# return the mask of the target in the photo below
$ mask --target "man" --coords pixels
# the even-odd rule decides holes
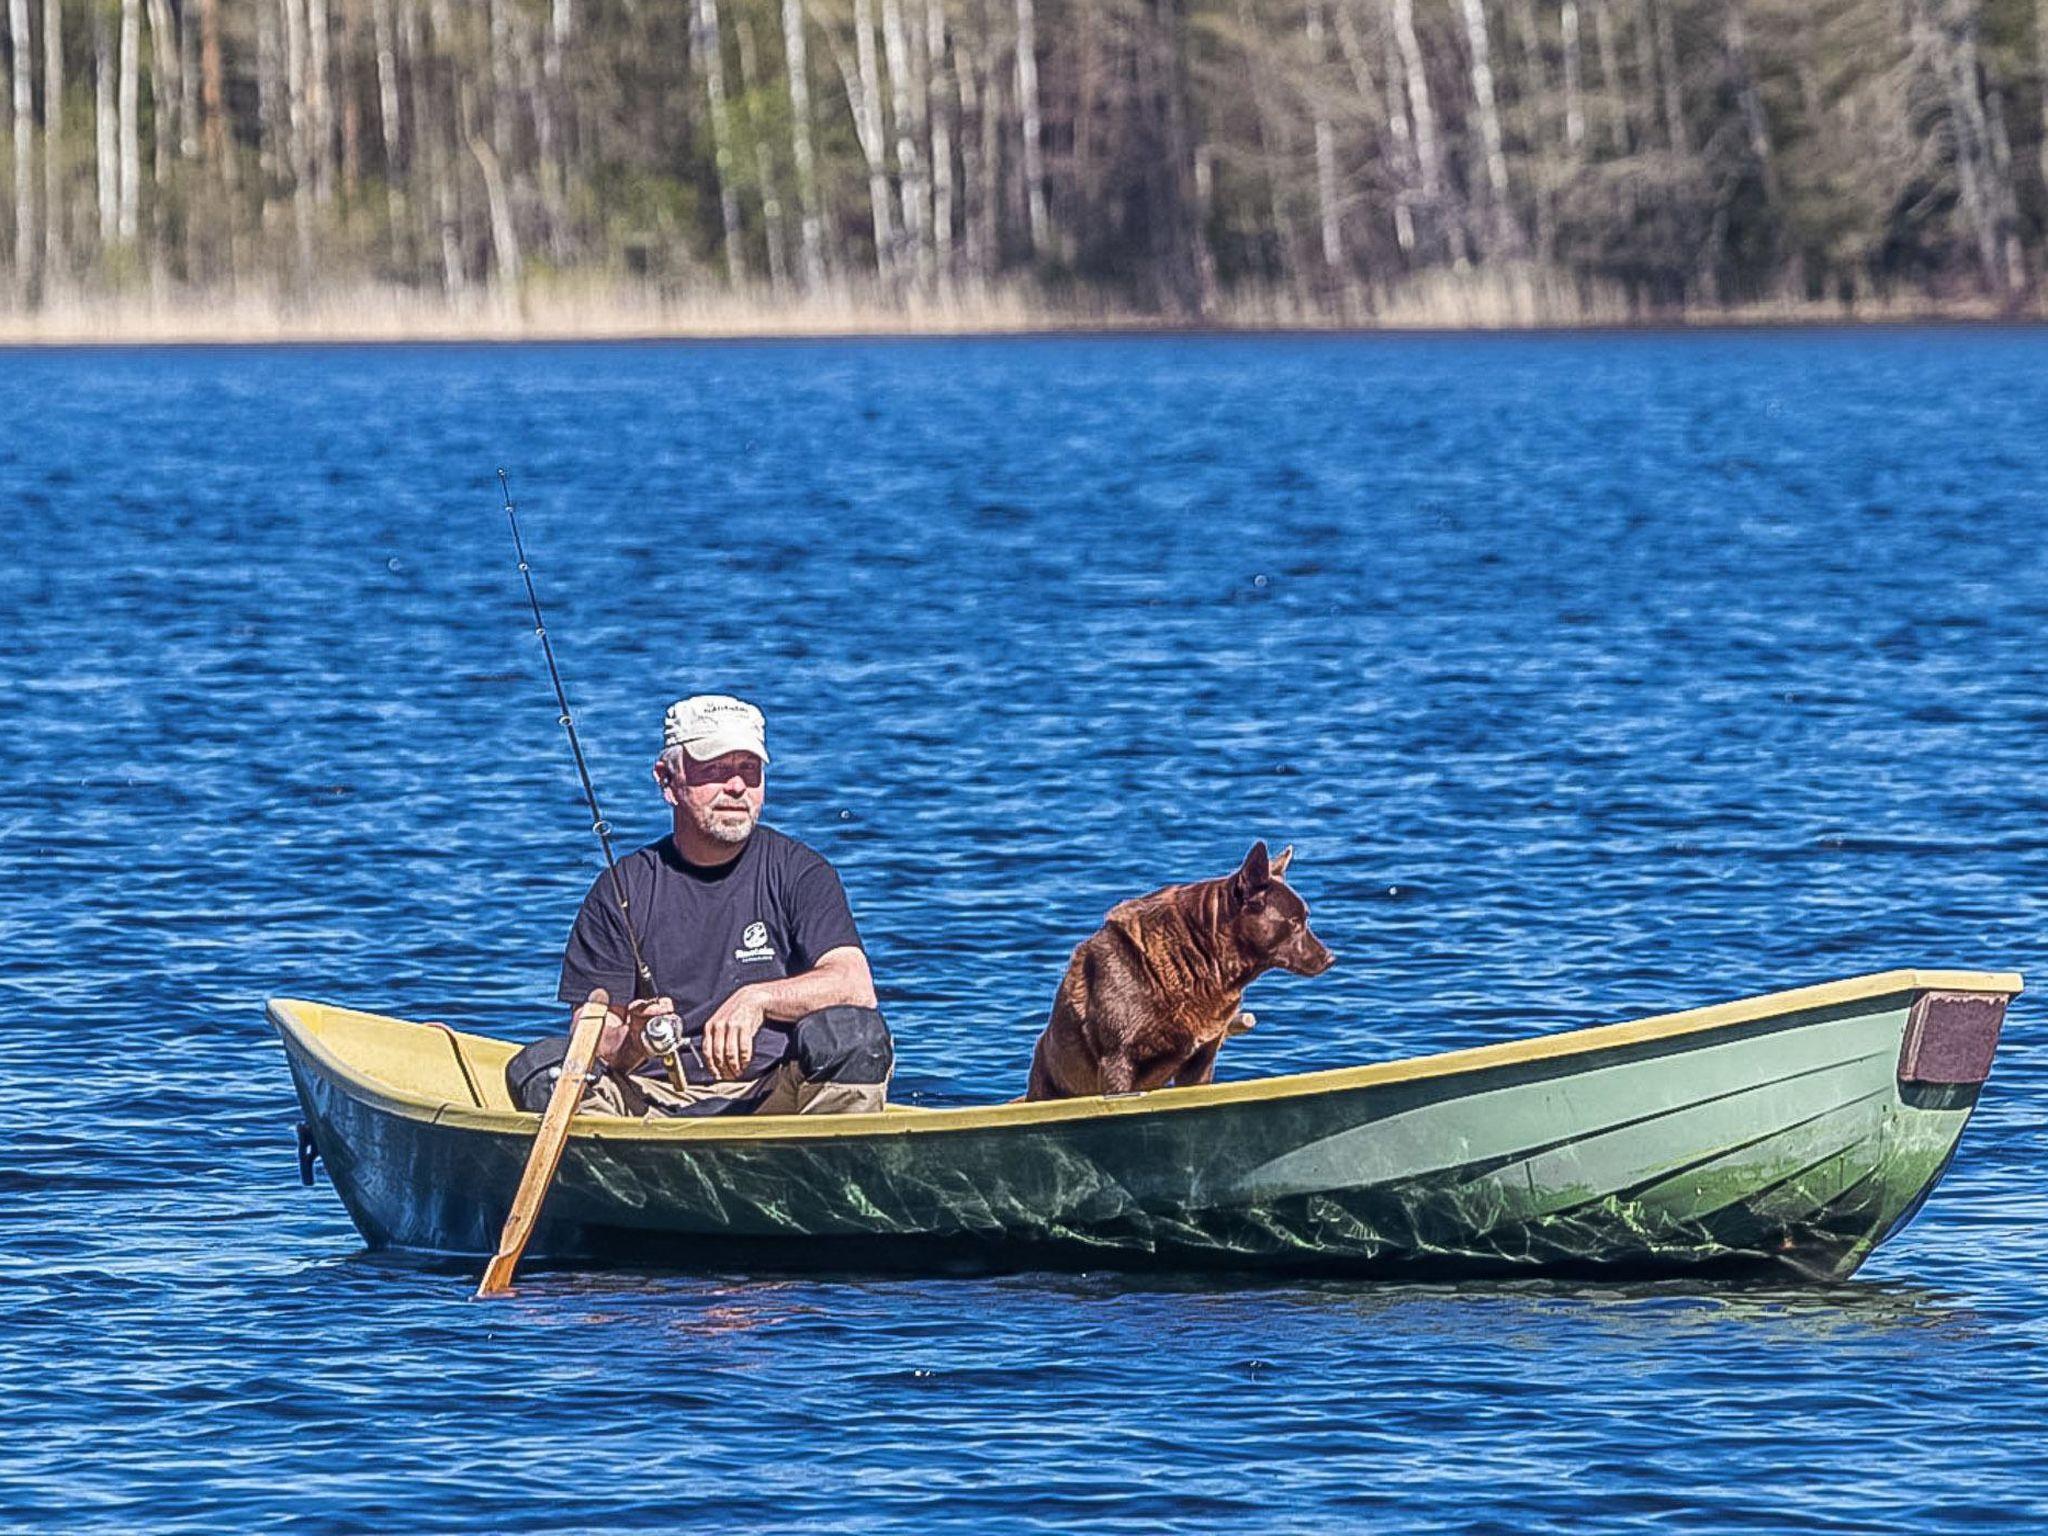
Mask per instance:
[[[763,716],[753,705],[726,695],[701,695],[675,702],[664,716],[664,748],[652,772],[672,810],[672,834],[617,861],[633,924],[658,995],[644,998],[610,874],[600,874],[582,904],[564,954],[558,997],[573,1007],[601,986],[616,1000],[597,1050],[601,1074],[584,1100],[584,1109],[619,1114],[715,1115],[878,1111],[884,1103],[894,1056],[890,1036],[877,1007],[871,972],[840,881],[830,865],[812,849],[760,823],[767,755]],[[523,1050],[506,1069],[514,1098],[529,1109],[543,1108],[567,1047],[560,1037]],[[649,1023],[672,1014],[680,1019],[683,1039],[672,1066],[651,1056],[644,1035]]]

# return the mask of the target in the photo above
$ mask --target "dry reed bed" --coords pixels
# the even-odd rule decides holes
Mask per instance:
[[[69,296],[30,312],[0,312],[0,345],[226,344],[985,335],[1179,330],[1490,331],[1554,328],[1770,326],[2043,320],[2048,312],[2039,296],[2017,307],[1917,295],[1853,304],[1785,300],[1705,309],[1644,309],[1618,290],[1599,290],[1530,272],[1428,274],[1392,289],[1312,297],[1281,290],[1235,293],[1202,317],[1168,316],[1085,299],[1054,301],[1023,287],[966,291],[944,299],[903,302],[853,288],[799,298],[719,290],[667,294],[627,285],[531,286],[517,297],[486,294],[458,302],[393,288],[336,289],[309,296],[250,290],[224,294],[172,290]]]

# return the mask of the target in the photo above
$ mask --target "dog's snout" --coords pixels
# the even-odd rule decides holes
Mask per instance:
[[[1282,962],[1289,970],[1304,976],[1317,976],[1328,970],[1336,961],[1334,953],[1311,933],[1303,933]]]

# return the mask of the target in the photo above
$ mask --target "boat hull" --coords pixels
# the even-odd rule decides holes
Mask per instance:
[[[1104,1100],[818,1119],[650,1123],[586,1117],[577,1123],[530,1251],[551,1260],[840,1270],[1065,1267],[1216,1269],[1365,1274],[1660,1273],[1711,1267],[1788,1267],[1813,1276],[1847,1276],[1918,1208],[1951,1159],[1982,1083],[1902,1080],[1902,1050],[1930,973],[1901,972],[1742,1004],[1404,1063]],[[299,1004],[272,1004],[316,1148],[369,1245],[467,1256],[491,1253],[531,1143],[534,1119],[501,1104],[499,1043],[384,1019],[374,1027],[418,1058],[464,1068],[460,1099],[407,1091],[405,1070],[351,1071],[339,1030],[323,1035]],[[2018,978],[1939,972],[1977,998],[2017,991]]]

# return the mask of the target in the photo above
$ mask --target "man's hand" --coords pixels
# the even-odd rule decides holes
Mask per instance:
[[[750,987],[740,987],[706,1021],[703,1034],[704,1061],[714,1076],[722,1080],[738,1079],[751,1059],[754,1040],[764,1021],[763,1007]]]
[[[599,1041],[598,1060],[613,1072],[630,1072],[646,1060],[649,1054],[644,1043],[643,1030],[652,1019],[677,1012],[672,999],[663,996],[647,999],[636,999],[626,1004],[623,1012],[615,1006],[611,1011]]]

